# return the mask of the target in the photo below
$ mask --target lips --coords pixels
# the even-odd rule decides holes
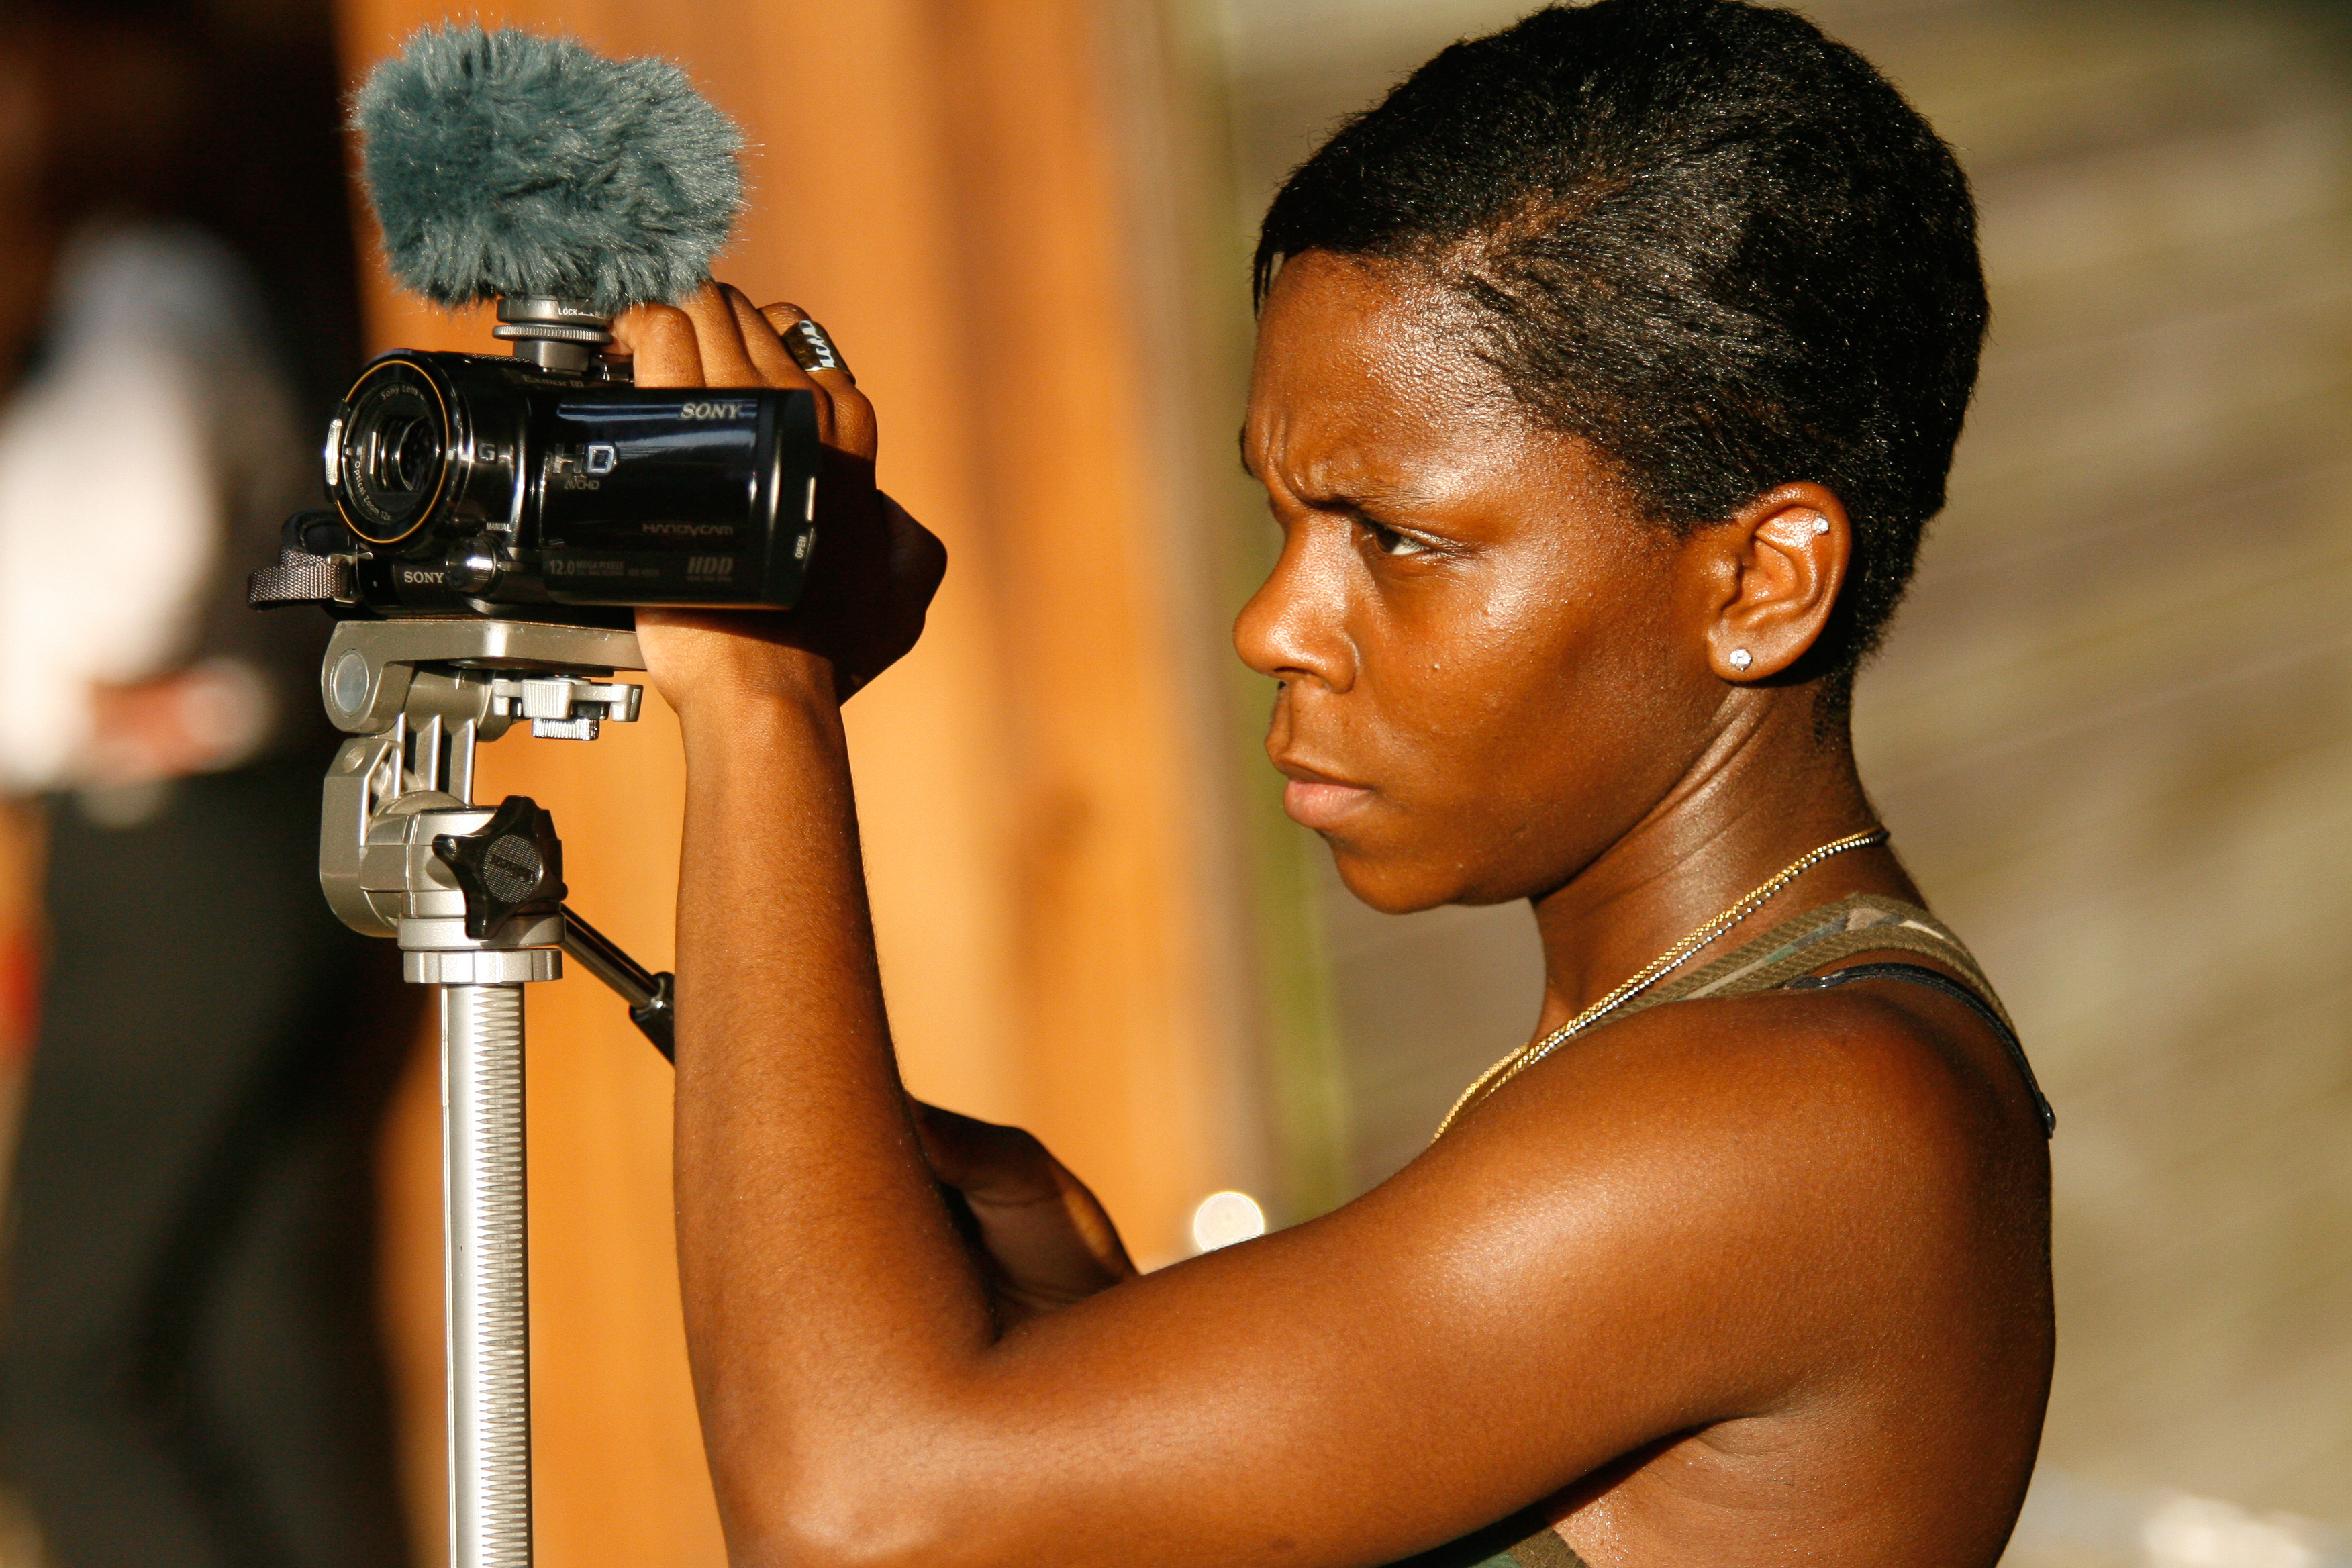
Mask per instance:
[[[1368,803],[1375,792],[1368,787],[1349,784],[1296,764],[1277,763],[1289,779],[1284,792],[1285,813],[1303,826],[1320,832],[1335,828]]]

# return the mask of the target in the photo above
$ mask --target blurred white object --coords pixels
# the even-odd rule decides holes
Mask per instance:
[[[2295,1521],[2283,1518],[2263,1519],[2229,1502],[2178,1494],[2158,1505],[2143,1525],[2142,1537],[2150,1568],[2315,1568],[2321,1558]]]
[[[162,749],[101,734],[97,700],[102,688],[131,686],[169,673],[190,656],[223,552],[226,507],[253,449],[287,444],[285,399],[259,351],[258,305],[239,262],[196,230],[124,226],[84,230],[60,256],[45,353],[0,410],[0,668],[7,672],[8,701],[0,704],[0,790],[34,791],[79,784],[109,784],[234,765],[255,752],[271,731],[270,691],[261,679],[217,659],[156,715],[194,724],[191,742]]]
[[[2257,1513],[2238,1504],[2173,1491],[2105,1486],[2044,1466],[2038,1470],[2003,1562],[2003,1568],[2352,1568],[2352,1545],[2344,1533],[2315,1521],[2283,1513]]]
[[[1265,1235],[1266,1226],[1263,1209],[1254,1198],[1239,1191],[1225,1191],[1211,1194],[1197,1206],[1192,1220],[1192,1234],[1197,1247],[1203,1253]]]

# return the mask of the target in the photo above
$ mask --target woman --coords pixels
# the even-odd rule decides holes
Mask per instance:
[[[1381,1187],[1322,1219],[1139,1279],[1087,1191],[1024,1135],[908,1104],[895,1074],[866,910],[837,702],[910,645],[941,563],[935,542],[870,491],[874,416],[842,372],[799,373],[776,335],[800,316],[719,291],[625,323],[641,384],[814,385],[826,410],[832,585],[790,618],[646,615],[646,657],[682,721],[689,786],[678,943],[677,1199],[688,1332],[720,1509],[737,1563],[1234,1564],[1516,1563],[1988,1565],[1997,1560],[2029,1478],[2051,1365],[2044,1109],[1989,987],[1887,848],[1854,771],[1844,719],[1853,670],[1891,612],[1941,489],[1973,377],[1984,308],[1966,184],[1946,149],[1869,66],[1792,16],[1721,0],[1603,0],[1446,51],[1298,170],[1272,207],[1259,257],[1263,315],[1243,448],[1284,533],[1281,560],[1236,626],[1242,657],[1281,684],[1267,742],[1294,818],[1323,834],[1353,892],[1384,910],[1529,899],[1548,956],[1538,1037],[1475,1088],[1427,1152]]]

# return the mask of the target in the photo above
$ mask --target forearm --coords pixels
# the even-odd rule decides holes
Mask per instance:
[[[759,1516],[797,1492],[796,1478],[826,1456],[857,1450],[894,1420],[917,1418],[969,1372],[993,1335],[986,1300],[919,1152],[890,1051],[857,847],[854,806],[840,720],[823,663],[779,649],[774,660],[794,679],[691,707],[681,716],[688,762],[688,799],[678,922],[679,1018],[676,1173],[686,1322],[713,1469],[731,1528],[764,1534]]]

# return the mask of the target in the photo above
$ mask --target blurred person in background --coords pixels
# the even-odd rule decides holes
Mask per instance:
[[[8,1480],[24,1491],[53,1558],[74,1568],[282,1564],[390,1565],[405,1558],[373,1299],[373,1133],[415,1014],[385,952],[339,926],[318,895],[315,869],[319,778],[332,744],[314,696],[321,622],[247,612],[241,580],[272,552],[278,521],[313,493],[310,426],[356,360],[352,281],[327,11],[321,4],[15,3],[0,19],[0,788],[46,798],[47,959],[13,1178],[0,1406]]]

